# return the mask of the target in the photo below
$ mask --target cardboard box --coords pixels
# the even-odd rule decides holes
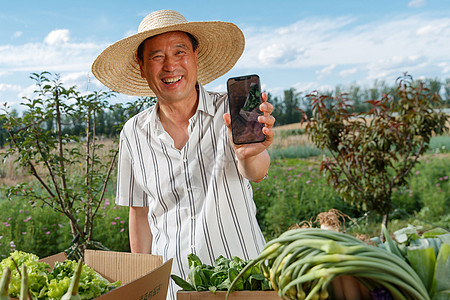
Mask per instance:
[[[105,278],[112,282],[120,280],[122,285],[94,299],[97,300],[162,300],[166,299],[172,264],[172,258],[163,264],[162,257],[148,254],[137,254],[121,252],[89,250],[86,250],[85,255],[85,263]],[[56,261],[63,261],[67,259],[65,253],[58,253],[58,254],[41,259],[41,261],[48,263],[52,269]]]
[[[229,294],[228,299],[233,300],[257,300],[261,299],[266,300],[279,300],[281,299],[275,291],[235,291]],[[219,291],[214,294],[208,291],[201,292],[197,292],[179,291],[177,294],[177,300],[205,300],[209,299],[216,300],[225,300],[226,295],[227,291]]]

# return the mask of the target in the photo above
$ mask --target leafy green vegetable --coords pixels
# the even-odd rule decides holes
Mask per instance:
[[[87,265],[83,265],[81,271],[81,276],[78,289],[81,299],[91,299],[99,296],[107,292],[113,288],[120,286],[120,281],[111,283]],[[78,262],[70,260],[65,260],[67,261],[55,263],[55,267],[49,275],[48,294],[49,300],[55,300],[60,299],[67,291],[70,285],[71,279],[77,267]]]
[[[213,266],[207,265],[202,263],[198,256],[192,253],[188,255],[188,262],[190,269],[188,277],[190,281],[187,281],[172,273],[171,277],[177,285],[181,287],[185,291],[209,291],[213,293],[222,290],[228,290],[234,280],[237,276],[245,267],[249,263],[236,256],[231,259],[220,256],[216,259]],[[270,281],[264,277],[259,268],[259,266],[252,266],[239,280],[233,290],[271,290]]]
[[[450,258],[449,260],[450,252],[450,244],[444,243],[441,247],[438,255],[436,261],[436,267],[434,276],[435,280],[431,295],[433,300],[439,300],[450,299]]]
[[[3,259],[0,263],[0,277],[8,267],[11,271],[11,278],[9,286],[9,294],[13,297],[18,297],[20,292],[21,282],[21,278],[19,271],[25,264],[28,271],[28,286],[33,299],[58,300],[66,293],[70,285],[71,279],[77,267],[78,261],[67,260],[63,262],[56,262],[52,271],[47,263],[39,262],[39,258],[36,255],[16,250],[7,258]],[[91,299],[101,295],[120,285],[120,281],[111,283],[87,265],[83,265],[81,271],[81,276],[78,291],[82,299]]]
[[[434,276],[436,259],[435,254],[433,248],[429,247],[417,247],[415,248],[409,248],[407,252],[407,257],[410,264],[419,276],[426,287],[427,291],[430,291],[433,281]]]
[[[226,297],[228,297],[238,281],[252,267],[259,263],[264,276],[269,276],[271,284],[280,297],[284,299],[325,299],[329,297],[329,293],[333,293],[333,299],[341,298],[336,293],[335,297],[333,280],[341,277],[340,279],[348,278],[372,291],[375,289],[382,288],[388,291],[394,299],[412,299],[423,300],[430,299],[427,291],[420,278],[405,260],[384,250],[371,246],[352,236],[334,231],[315,228],[297,228],[285,232],[278,237],[268,242],[261,253],[242,270],[229,289]],[[363,295],[364,291],[357,286],[359,294]],[[356,295],[353,299],[368,299]],[[345,284],[345,291],[351,291],[350,287]],[[329,284],[333,284],[333,289],[328,290]],[[395,246],[389,248],[396,250]]]
[[[81,275],[82,267],[83,264],[82,259],[79,259],[76,270],[72,276],[70,285],[68,289],[61,299],[62,300],[81,300],[81,297],[78,292],[79,283]]]
[[[45,295],[40,292],[47,284],[47,277],[49,266],[47,263],[39,262],[39,259],[36,255],[16,250],[7,258],[3,259],[0,263],[0,274],[8,267],[11,271],[11,278],[9,288],[9,294],[13,297],[18,298],[20,294],[21,280],[20,271],[23,265],[26,265],[28,270],[28,281],[29,289],[33,299],[44,299]]]
[[[390,238],[387,230],[385,231],[386,243],[379,243],[378,246],[383,248],[392,253],[404,257],[420,278],[427,290],[432,300],[439,300],[443,299],[450,300],[450,281],[447,279],[450,278],[450,261],[447,259],[450,254],[450,233],[444,229],[438,228],[433,229],[420,234],[421,227],[408,226],[394,232],[395,241]],[[376,239],[371,240],[376,242]]]

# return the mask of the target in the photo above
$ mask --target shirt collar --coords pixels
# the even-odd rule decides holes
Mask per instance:
[[[212,116],[213,116],[215,110],[213,101],[211,96],[201,84],[197,85],[199,96],[199,102],[197,108],[197,112],[201,111]],[[155,105],[146,119],[142,126],[142,129],[150,123],[153,130],[159,130],[161,125],[160,123],[158,113],[159,105],[158,100]]]
[[[210,115],[210,116],[214,116],[215,109],[212,97],[211,96],[202,85],[198,84],[199,102],[197,109],[198,111],[202,111]]]

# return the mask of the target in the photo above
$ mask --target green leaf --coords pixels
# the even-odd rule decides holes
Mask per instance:
[[[193,286],[191,284],[180,277],[174,274],[172,274],[171,277],[174,282],[185,291],[193,291],[195,290]]]
[[[450,236],[450,235],[447,230],[438,227],[427,231],[422,234],[422,237],[427,238],[432,238],[437,237],[442,235],[446,235]]]
[[[386,247],[386,250],[393,254],[397,255],[399,257],[404,260],[406,260],[405,259],[397,245],[392,239],[390,236],[388,231],[384,224],[382,224],[382,230],[386,240],[386,242],[384,243]]]
[[[191,283],[195,290],[199,291],[202,290],[203,281],[200,273],[201,269],[201,266],[194,266],[196,267],[191,267],[189,274],[189,279]]]
[[[441,243],[450,244],[450,233],[446,233],[448,234],[439,235],[438,238],[443,242]]]
[[[407,247],[407,257],[409,262],[411,266],[416,272],[421,279],[424,285],[428,291],[430,291],[433,283],[433,276],[434,278],[436,260],[434,251],[435,250],[431,247],[426,248],[418,246],[420,247]]]
[[[209,291],[214,294],[216,294],[217,288],[216,286],[209,286]]]
[[[240,273],[234,268],[230,268],[228,272],[228,276],[231,282],[235,280],[234,279],[238,276],[237,275]]]
[[[445,290],[447,291],[443,291],[436,293],[436,295],[431,299],[434,300],[450,300],[450,290]]]
[[[433,300],[442,299],[450,299],[450,293],[449,295],[450,287],[450,261],[449,257],[450,255],[450,244],[442,244],[436,260],[436,266],[434,275],[435,281],[433,282],[433,286],[430,294]]]
[[[228,272],[228,278],[226,282],[228,283],[228,286],[226,286],[226,289],[229,289],[230,286],[233,281],[235,280],[239,273],[236,269],[232,268],[230,268]],[[236,283],[234,287],[234,290],[244,290],[244,279],[241,277]]]
[[[195,267],[203,265],[199,257],[196,255],[192,253],[188,255],[188,259],[189,267],[190,269],[193,265]]]
[[[417,231],[418,228],[413,226],[409,224],[407,227],[401,229],[394,232],[394,236],[396,241],[399,243],[405,243],[412,239],[413,240],[419,238],[419,234],[418,236]]]

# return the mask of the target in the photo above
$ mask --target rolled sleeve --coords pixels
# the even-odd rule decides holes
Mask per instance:
[[[120,135],[118,167],[117,184],[116,199],[115,201],[118,206],[128,206],[143,207],[148,206],[147,195],[137,183],[135,179],[135,173],[133,169],[133,156],[131,150],[130,144],[123,130]]]

